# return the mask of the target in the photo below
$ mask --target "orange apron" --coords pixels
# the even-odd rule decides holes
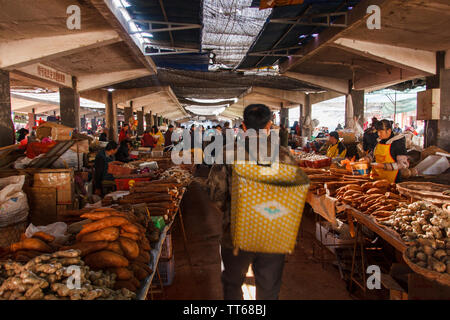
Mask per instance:
[[[392,163],[396,162],[392,157],[390,152],[391,144],[382,144],[378,143],[374,150],[374,156],[377,163]],[[371,173],[371,177],[378,180],[385,179],[391,183],[395,183],[399,170],[388,170],[373,168]]]

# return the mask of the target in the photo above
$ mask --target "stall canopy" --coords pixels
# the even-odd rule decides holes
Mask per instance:
[[[207,53],[201,53],[202,1],[198,0],[185,1],[183,0],[150,0],[146,1],[132,0],[118,0],[125,4],[126,9],[137,29],[135,32],[140,33],[145,40],[144,51],[146,55],[150,56],[158,67],[192,70],[199,70],[208,71],[209,58]]]
[[[295,52],[299,50],[301,46],[315,40],[316,36],[328,27],[322,26],[314,26],[303,24],[289,24],[281,22],[290,18],[315,16],[322,15],[333,14],[350,11],[360,0],[343,1],[325,0],[304,0],[303,4],[287,6],[275,7],[271,13],[263,27],[261,32],[248,51],[245,57],[237,68],[243,69],[263,67],[272,65],[278,61],[282,62],[288,59],[289,52],[293,56]],[[330,15],[330,22],[332,23],[341,16],[337,15]],[[260,0],[254,0],[251,5],[259,8]],[[317,18],[313,21],[320,21],[324,22],[325,18]],[[297,21],[305,22],[300,19]]]

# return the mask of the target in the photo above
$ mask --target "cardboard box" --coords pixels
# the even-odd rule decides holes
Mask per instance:
[[[355,239],[345,240],[339,239],[338,236],[333,233],[322,225],[317,222],[316,225],[316,239],[320,241],[327,248],[333,253],[335,253],[335,249],[340,246],[348,246],[354,244]]]
[[[440,89],[427,89],[429,90],[422,91],[417,93],[417,120],[440,120]]]
[[[43,170],[38,173],[34,173],[34,187],[55,187],[57,190],[57,204],[70,204],[73,202],[74,192],[74,175],[73,170],[69,169],[57,169],[53,170]]]
[[[85,139],[86,140],[79,140],[69,149],[75,152],[82,153],[89,153],[89,140]]]
[[[56,123],[48,122],[47,122],[42,124],[37,128],[36,132],[37,138],[41,140],[46,137],[51,137],[52,140],[69,140],[72,138],[72,134],[73,128],[67,127]]]
[[[31,187],[28,192],[30,204],[30,213],[31,223],[37,226],[43,225],[47,225],[53,223],[57,221],[57,189],[54,187]]]

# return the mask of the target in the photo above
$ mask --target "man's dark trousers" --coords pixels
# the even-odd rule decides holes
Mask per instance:
[[[222,259],[224,266],[224,270],[222,273],[222,281],[225,300],[242,300],[243,296],[241,288],[243,284],[250,264],[251,264],[255,278],[256,290],[256,300],[277,300],[281,286],[285,255],[281,254],[255,253],[240,250],[237,256],[233,256],[233,249],[221,247],[221,253]]]

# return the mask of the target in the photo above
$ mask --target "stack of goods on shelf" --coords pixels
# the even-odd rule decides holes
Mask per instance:
[[[361,185],[357,184],[349,184],[336,190],[336,197],[339,201],[348,205],[364,213],[372,216],[379,220],[390,216],[395,209],[401,204],[407,202],[407,199],[399,195],[395,185],[386,180],[380,180],[372,182],[367,182]]]
[[[116,289],[126,288],[135,293],[141,286],[140,282],[149,276],[153,271],[149,268],[150,260],[150,252],[151,248],[146,226],[140,223],[143,221],[131,213],[120,212],[109,208],[100,208],[87,213],[82,214],[80,218],[89,219],[84,223],[79,223],[76,228],[69,229],[75,238],[75,243],[61,248],[66,250],[73,249],[81,251],[81,256],[87,265],[94,270],[106,270],[117,275],[117,280],[114,287]]]
[[[321,155],[310,153],[298,153],[298,152],[294,154],[294,156],[297,160],[300,167],[314,168],[318,168],[329,167],[331,164],[331,159],[323,155]]]
[[[334,169],[327,170],[323,169],[303,168],[305,172],[310,180],[310,187],[309,191],[317,195],[322,195],[326,193],[330,196],[335,196],[333,186],[343,186],[349,184],[361,184],[368,181],[368,178],[361,177],[357,176],[348,175],[348,172],[344,170]],[[327,189],[326,184],[328,187]]]
[[[116,285],[116,275],[112,273],[99,271],[97,272],[91,270],[82,260],[79,250],[68,250],[53,253],[43,254],[35,257],[25,264],[9,260],[5,261],[0,261],[0,300],[93,300],[97,299],[102,300],[129,300],[135,298],[135,294],[125,288],[118,290],[113,289]],[[75,269],[79,270],[80,287],[71,288],[68,284],[70,282],[68,278],[73,276]]]
[[[179,185],[180,183],[183,187],[187,187],[191,182],[193,178],[192,174],[189,170],[185,169],[181,166],[173,166],[165,171],[161,174],[160,179],[165,180],[163,179],[170,180],[175,180]]]
[[[153,216],[163,216],[165,220],[169,220],[175,213],[178,208],[184,190],[178,182],[180,180],[170,179],[164,179],[166,180],[143,181],[137,181],[134,186],[130,190],[130,194],[125,196],[118,200],[119,205],[129,205],[145,203],[152,217]],[[104,205],[113,203],[113,199],[105,198],[103,201]]]

